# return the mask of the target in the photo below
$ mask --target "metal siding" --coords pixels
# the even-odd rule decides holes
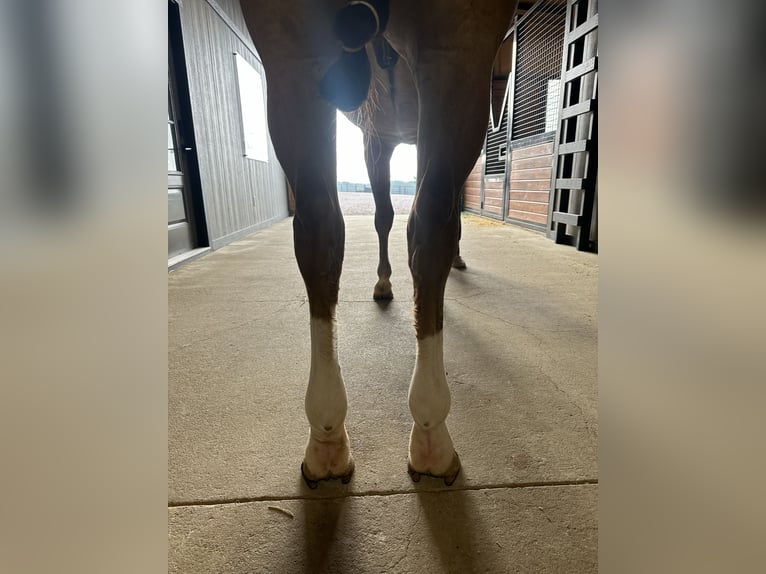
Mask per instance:
[[[240,0],[210,0],[210,2],[218,5],[227,15],[235,27],[246,36],[249,36],[246,22],[241,9]]]
[[[201,182],[211,244],[214,248],[229,242],[243,233],[288,215],[286,182],[269,138],[269,161],[265,163],[244,157],[239,98],[234,53],[238,53],[259,72],[264,80],[264,93],[266,78],[261,64],[248,47],[237,36],[205,0],[188,0],[182,4],[181,13],[194,127],[197,140]],[[230,19],[236,23],[244,21],[238,4],[226,2],[224,7]]]

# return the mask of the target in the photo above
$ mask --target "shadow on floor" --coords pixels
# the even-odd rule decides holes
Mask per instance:
[[[473,504],[467,491],[461,490],[426,491],[429,486],[425,478],[416,487],[419,502],[426,525],[437,550],[441,566],[440,571],[446,573],[491,572],[505,572],[499,554],[486,551],[489,531],[482,518],[477,507]]]
[[[341,566],[337,564],[330,564],[333,555],[339,554],[338,550],[333,548],[338,538],[338,526],[345,507],[346,498],[335,499],[315,502],[309,502],[303,505],[304,519],[304,564],[306,573],[335,572],[339,574],[345,574]]]

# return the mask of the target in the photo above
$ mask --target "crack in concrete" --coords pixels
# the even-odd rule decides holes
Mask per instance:
[[[540,344],[542,344],[542,339],[534,333],[529,332],[531,328],[526,325],[515,323],[492,314],[486,312],[469,305],[458,299],[453,299],[454,302],[470,310],[490,319],[498,321],[508,325],[514,327],[524,330]]]
[[[389,568],[385,571],[398,571],[397,568],[402,561],[407,557],[408,553],[416,527],[420,520],[422,512],[422,506],[418,501],[418,511],[416,519],[410,527],[407,536],[407,542],[404,550],[400,558]]]
[[[540,369],[544,376],[563,397],[567,403],[575,406],[580,412],[586,431],[590,434],[593,439],[597,440],[597,434],[595,429],[591,428],[589,417],[585,413],[584,408],[575,400],[565,390],[561,388],[554,378],[548,375],[541,367]]]
[[[307,495],[285,496],[261,496],[173,502],[168,502],[168,508],[176,508],[206,506],[217,506],[233,504],[241,504],[259,502],[270,502],[298,500],[320,501],[362,497],[381,497],[401,495],[409,495],[421,493],[447,493],[471,491],[538,488],[555,488],[577,486],[599,485],[597,477],[580,479],[556,481],[537,481],[470,486],[429,489],[377,491],[375,490],[343,493],[335,495],[321,496]]]
[[[545,328],[516,323],[481,310],[467,304],[461,300],[467,297],[463,297],[446,299],[445,300],[453,301],[470,310],[489,318],[526,331],[539,342],[543,340],[530,331],[545,333],[566,333],[581,332],[581,329],[569,329]]]
[[[494,293],[494,291],[482,289],[478,289],[476,292],[464,295],[453,297],[449,297],[445,296],[444,301],[456,301],[458,302],[464,299],[469,299],[474,298],[480,295]]]
[[[539,506],[537,507],[540,512],[542,512],[543,516],[546,518],[549,523],[553,524],[553,520],[549,517],[544,508],[544,507]]]
[[[533,331],[547,333],[551,333],[580,332],[576,330],[552,329],[544,329],[515,323],[480,310],[465,303],[455,298],[455,302],[468,309],[484,316],[523,330],[537,342],[538,349],[543,346],[543,338],[539,336]],[[557,384],[554,378],[548,375],[544,370],[540,364],[539,366],[540,370],[558,392],[562,394],[568,403],[572,404],[579,410],[587,432],[594,438],[596,437],[596,432],[591,426],[582,406]]]

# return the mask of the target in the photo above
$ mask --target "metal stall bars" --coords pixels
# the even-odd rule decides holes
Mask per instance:
[[[511,116],[507,142],[508,153],[505,186],[507,203],[505,213],[506,221],[526,227],[543,231],[547,230],[555,132],[557,131],[560,102],[561,67],[567,5],[565,0],[538,0],[518,19],[512,30],[515,48],[512,84],[509,91]]]
[[[567,7],[561,92],[560,123],[554,151],[554,162],[551,183],[551,198],[549,204],[549,223],[548,236],[557,243],[574,244],[580,251],[597,251],[596,223],[597,214],[598,134],[597,108],[598,66],[597,31],[598,27],[598,0],[567,0]]]

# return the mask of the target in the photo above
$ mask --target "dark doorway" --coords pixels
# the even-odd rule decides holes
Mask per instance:
[[[201,194],[199,173],[186,74],[179,8],[175,2],[168,1],[168,120],[167,134],[168,154],[168,258],[177,257],[209,244],[204,219],[204,210]]]

